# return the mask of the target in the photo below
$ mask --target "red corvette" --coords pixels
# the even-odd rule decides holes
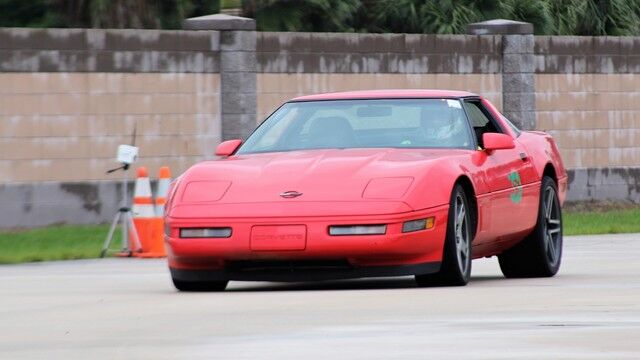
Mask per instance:
[[[194,165],[172,184],[165,214],[168,261],[174,285],[181,291],[221,291],[230,280],[261,281],[300,281],[366,277],[415,275],[417,285],[464,285],[470,280],[471,259],[497,255],[505,277],[552,277],[559,269],[562,252],[562,225],[561,206],[566,195],[567,175],[555,143],[550,135],[537,131],[520,131],[482,97],[464,91],[390,90],[335,93],[300,97],[285,103],[262,123],[245,142],[232,140],[221,143],[215,152],[222,158]]]

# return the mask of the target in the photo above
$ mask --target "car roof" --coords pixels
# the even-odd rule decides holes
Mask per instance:
[[[453,98],[478,97],[478,95],[466,91],[444,90],[412,89],[390,89],[386,90],[374,90],[352,91],[327,93],[310,95],[297,97],[289,101],[300,101],[340,100],[371,99],[422,98]]]

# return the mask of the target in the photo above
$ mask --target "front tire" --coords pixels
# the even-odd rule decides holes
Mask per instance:
[[[545,176],[542,180],[537,223],[532,233],[519,243],[498,256],[500,267],[505,277],[510,278],[549,277],[554,276],[560,268],[562,253],[562,215],[555,182],[552,178]]]
[[[172,278],[173,283],[176,289],[180,291],[191,292],[220,292],[225,290],[228,284],[228,281],[184,281]]]
[[[447,229],[443,254],[443,259],[441,268],[439,272],[434,274],[416,275],[415,278],[417,284],[422,287],[429,286],[463,286],[467,284],[469,280],[471,272],[471,253],[472,239],[471,220],[469,204],[464,188],[458,183],[454,188],[451,196],[447,224]]]

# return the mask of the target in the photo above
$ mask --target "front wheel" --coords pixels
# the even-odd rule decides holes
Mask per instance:
[[[462,186],[458,184],[454,188],[451,197],[448,215],[446,236],[443,254],[443,259],[441,268],[439,272],[434,274],[416,275],[415,277],[416,283],[420,286],[463,286],[467,284],[469,280],[471,271],[471,255],[472,237],[470,209],[468,205],[467,196]]]
[[[519,243],[498,256],[500,267],[505,277],[510,278],[541,277],[552,277],[558,272],[561,262],[563,238],[562,239],[562,216],[560,204],[557,193],[557,187],[554,180],[546,176],[542,180],[537,223],[532,233]]]

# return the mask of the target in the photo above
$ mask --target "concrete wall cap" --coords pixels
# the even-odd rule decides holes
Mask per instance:
[[[223,14],[213,14],[185,19],[182,23],[183,30],[245,30],[252,31],[256,29],[256,23],[254,19]]]
[[[467,25],[467,33],[473,35],[482,35],[515,34],[533,34],[533,24],[529,23],[503,19],[495,19],[471,24]]]

